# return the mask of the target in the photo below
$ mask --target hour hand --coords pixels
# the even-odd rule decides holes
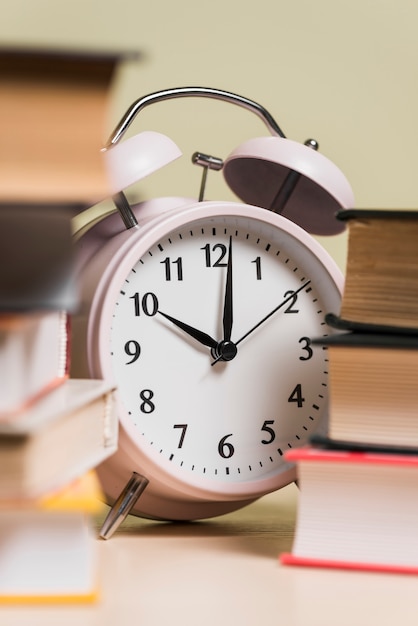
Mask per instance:
[[[206,333],[191,326],[159,310],[158,313],[182,330],[187,334],[195,339],[200,343],[204,345],[213,349],[217,348],[218,342]]]

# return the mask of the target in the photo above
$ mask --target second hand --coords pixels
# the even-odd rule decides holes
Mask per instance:
[[[281,308],[291,300],[296,295],[303,290],[309,285],[311,281],[309,280],[300,287],[300,288],[293,292],[274,309],[261,320],[246,333],[237,341],[235,343],[236,346],[240,343],[249,335]]]
[[[291,292],[288,297],[283,300],[280,304],[271,311],[255,325],[249,330],[238,340],[233,343],[237,346],[260,326],[266,321],[280,309],[284,306],[300,292],[304,290],[310,283],[312,281],[308,280],[300,287],[295,291]],[[222,357],[219,357],[211,363],[212,366],[216,363],[222,359]]]

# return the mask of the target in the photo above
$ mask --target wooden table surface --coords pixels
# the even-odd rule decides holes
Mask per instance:
[[[99,540],[101,598],[95,605],[51,607],[0,607],[0,626],[132,626],[277,626],[381,626],[397,624],[404,626],[418,624],[418,577],[282,566],[278,560],[279,552],[291,550],[297,508],[297,487],[291,485],[237,512],[207,521],[184,524],[161,523],[129,517],[108,541]],[[102,520],[96,519],[98,529]]]

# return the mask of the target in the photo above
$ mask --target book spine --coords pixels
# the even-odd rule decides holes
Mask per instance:
[[[320,568],[325,568],[342,569],[360,571],[369,571],[385,573],[408,574],[414,575],[418,574],[418,567],[398,564],[377,563],[359,562],[355,562],[321,559],[298,556],[285,552],[280,555],[280,562],[285,565]]]
[[[60,316],[60,323],[59,334],[60,332],[58,367],[58,378],[64,378],[69,375],[70,367],[70,349],[71,327],[71,321],[69,316],[66,311],[61,311]]]

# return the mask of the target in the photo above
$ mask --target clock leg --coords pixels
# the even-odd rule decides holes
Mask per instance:
[[[148,479],[136,472],[132,472],[132,476],[114,503],[103,524],[100,533],[100,537],[104,539],[109,539],[115,531],[128,515],[148,484]]]

